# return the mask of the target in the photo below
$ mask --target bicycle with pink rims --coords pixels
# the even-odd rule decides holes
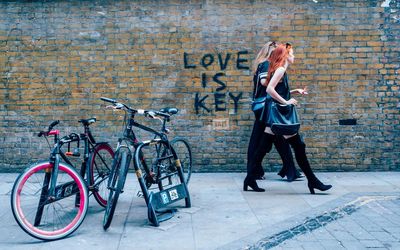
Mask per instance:
[[[86,215],[88,208],[89,197],[87,185],[81,175],[70,164],[60,161],[66,158],[61,149],[63,145],[81,140],[78,135],[74,133],[60,138],[59,134],[59,130],[52,130],[60,121],[55,121],[49,125],[48,131],[43,131],[39,133],[39,137],[43,136],[46,138],[50,136],[54,136],[54,147],[52,148],[49,160],[40,162],[32,165],[19,175],[14,184],[11,196],[11,206],[14,217],[19,225],[25,232],[34,237],[43,240],[56,240],[66,237],[75,231],[82,223]]]

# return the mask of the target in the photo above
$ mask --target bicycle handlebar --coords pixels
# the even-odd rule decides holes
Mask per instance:
[[[109,102],[114,104],[118,102],[116,100],[104,97],[101,97],[100,99],[106,102]]]
[[[139,114],[141,114],[147,117],[148,116],[153,119],[154,119],[158,118],[155,116],[159,116],[169,120],[170,116],[170,115],[166,113],[158,111],[151,110],[135,109],[130,107],[123,103],[121,103],[113,99],[104,97],[101,97],[100,99],[106,102],[108,102],[112,103],[115,107],[116,109],[120,109],[124,107],[126,109],[131,112]]]
[[[58,120],[54,121],[49,125],[49,126],[47,131],[41,131],[38,133],[38,137],[47,136],[48,136],[51,131],[54,127],[60,123],[60,121]]]
[[[48,129],[49,131],[53,129],[52,128],[60,123],[59,119],[58,121],[57,119],[56,121],[54,121],[50,124]]]

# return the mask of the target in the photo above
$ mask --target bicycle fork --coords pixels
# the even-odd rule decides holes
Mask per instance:
[[[39,224],[40,226],[41,219],[43,214],[44,206],[50,203],[54,198],[55,185],[57,178],[58,171],[59,157],[58,155],[53,155],[50,159],[50,167],[45,169],[45,175],[42,187],[41,193],[35,218],[34,225],[36,228]]]
[[[54,154],[50,159],[50,166],[44,170],[45,174],[41,191],[41,195],[39,201],[34,223],[35,228],[40,225],[44,209],[45,206],[57,201],[76,194],[79,196],[78,186],[74,180],[62,184],[56,185],[59,171],[60,158],[59,154]],[[79,203],[74,205],[79,206]],[[77,198],[76,201],[80,201]]]

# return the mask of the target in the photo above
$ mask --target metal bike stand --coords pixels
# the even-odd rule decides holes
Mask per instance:
[[[177,185],[161,191],[155,193],[151,192],[149,195],[148,204],[147,202],[148,212],[148,218],[150,222],[156,226],[159,226],[159,223],[167,220],[172,218],[177,210],[178,209],[172,208],[167,208],[167,206],[175,202],[190,197],[183,183]]]
[[[172,152],[175,160],[176,161],[171,164],[175,164],[176,172],[174,172],[169,175],[157,180],[158,187],[157,192],[149,191],[145,181],[141,170],[139,166],[139,162],[143,162],[141,158],[142,147],[149,145],[150,143],[159,142],[159,140],[153,140],[142,143],[136,148],[135,153],[135,157],[134,164],[136,173],[148,210],[148,218],[151,223],[155,226],[159,226],[160,222],[167,220],[173,217],[177,209],[168,208],[169,205],[183,199],[185,200],[185,205],[187,208],[191,207],[191,203],[189,191],[185,182],[181,164],[179,158],[178,160],[176,156],[175,151]],[[164,188],[162,184],[162,180],[168,178],[173,175],[177,175],[179,177],[180,183],[175,185]]]

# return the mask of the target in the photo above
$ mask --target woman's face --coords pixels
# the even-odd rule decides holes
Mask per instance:
[[[294,61],[294,57],[295,59],[294,54],[292,47],[289,51],[289,55],[287,61],[288,59],[289,64],[292,64]]]

